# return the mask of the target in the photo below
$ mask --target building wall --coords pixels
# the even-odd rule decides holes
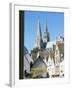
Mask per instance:
[[[56,44],[55,55],[55,75],[59,75],[60,73],[60,54],[58,46]]]

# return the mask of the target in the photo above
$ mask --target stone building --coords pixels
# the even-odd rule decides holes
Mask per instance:
[[[35,50],[38,50],[36,52],[32,52],[31,55],[31,56],[35,63],[37,59],[38,61],[38,57],[39,55],[42,59],[40,60],[43,60],[47,66],[47,72],[49,73],[49,77],[57,77],[64,76],[64,38],[61,36],[60,36],[54,41],[50,41],[50,33],[48,31],[47,24],[45,24],[44,31],[43,40],[42,37],[41,28],[39,20],[38,19],[37,33],[35,43]]]
[[[36,61],[35,61],[31,69],[32,74],[32,78],[45,78],[49,77],[47,70],[47,65],[46,64],[40,56],[39,55]]]

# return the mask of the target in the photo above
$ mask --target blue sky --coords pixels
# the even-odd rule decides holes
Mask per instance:
[[[56,37],[58,37],[60,35],[64,36],[64,13],[62,12],[48,12],[34,11],[25,11],[24,16],[24,44],[30,53],[30,49],[31,51],[35,46],[35,42],[37,30],[37,25],[38,19],[39,19],[41,27],[42,37],[43,35],[45,23],[47,23],[48,31],[50,34],[50,41],[52,41],[56,39]]]

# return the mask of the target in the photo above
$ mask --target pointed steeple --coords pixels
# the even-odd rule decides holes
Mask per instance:
[[[35,47],[40,49],[41,48],[42,48],[43,41],[42,40],[42,36],[40,23],[39,19],[38,18],[37,29],[37,35],[36,36]]]
[[[45,26],[44,32],[48,32],[47,23],[46,21]]]
[[[49,34],[47,26],[47,23],[45,23],[44,31],[44,35],[43,40],[45,44],[46,47],[47,42],[51,41],[50,40]]]
[[[39,19],[38,18],[37,29],[37,38],[42,39],[41,28]]]

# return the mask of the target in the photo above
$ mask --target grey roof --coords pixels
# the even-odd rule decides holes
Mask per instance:
[[[45,49],[47,50],[40,51],[37,53],[32,54],[32,57],[35,62],[37,60],[37,56],[39,52],[39,55],[43,60],[44,58],[45,57],[49,58],[49,54],[52,59],[53,57],[53,60],[55,60],[54,55],[54,51],[51,49]]]
[[[33,68],[44,68],[42,67],[46,68],[47,66],[41,57],[39,56],[35,62],[34,63],[32,67]]]
[[[33,60],[29,54],[25,54],[24,57],[24,72],[26,69],[27,73],[30,73],[30,63],[32,62],[33,64]]]
[[[25,58],[28,62],[28,63],[33,62],[33,60],[29,54],[25,54],[27,55],[24,55],[24,60],[25,62]]]

